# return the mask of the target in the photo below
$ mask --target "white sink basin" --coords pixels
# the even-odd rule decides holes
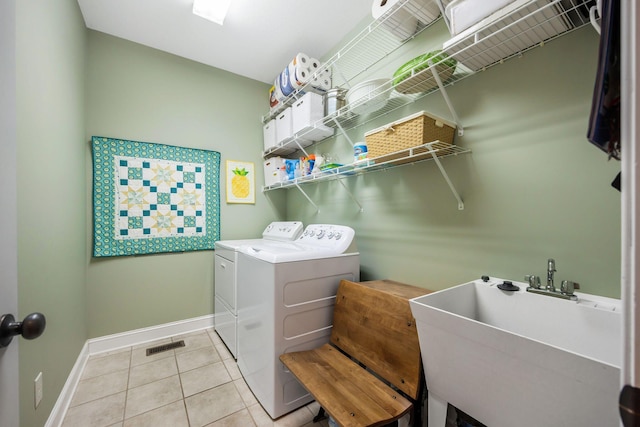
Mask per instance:
[[[622,322],[620,300],[578,293],[578,302],[525,292],[526,283],[516,282],[520,291],[508,292],[496,288],[503,279],[491,278],[487,283],[478,280],[413,299],[410,303],[417,325],[429,396],[429,427],[444,427],[447,401],[490,427],[535,426],[619,426],[617,398],[619,394],[622,339],[621,330]]]

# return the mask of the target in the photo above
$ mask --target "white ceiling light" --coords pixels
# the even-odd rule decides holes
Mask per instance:
[[[231,0],[194,0],[193,7],[193,14],[211,21],[217,24],[222,25],[228,10]]]

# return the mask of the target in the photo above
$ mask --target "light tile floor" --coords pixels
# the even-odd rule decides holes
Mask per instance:
[[[234,360],[216,333],[210,329],[89,357],[65,418],[61,427],[138,427],[142,426],[201,427],[327,427],[327,420],[316,423],[311,422],[319,407],[315,402],[273,421],[260,405],[243,379]],[[147,348],[180,340],[185,340],[185,347],[146,356]]]

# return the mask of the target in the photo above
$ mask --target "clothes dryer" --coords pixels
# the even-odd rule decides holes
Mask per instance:
[[[341,279],[359,281],[359,254],[356,249],[353,229],[345,226],[322,224],[308,225],[301,237],[293,242],[274,242],[270,244],[259,243],[246,245],[240,248],[238,259],[238,366],[246,382],[267,413],[275,419],[310,402],[314,399],[285,368],[278,358],[281,353],[315,348],[329,341],[336,293]]]
[[[262,238],[256,239],[234,240],[223,240],[215,242],[215,286],[214,309],[214,328],[233,356],[237,358],[237,252],[241,246],[262,244],[272,241],[292,241],[298,238],[303,231],[303,224],[297,220],[287,222],[271,222],[262,233]]]

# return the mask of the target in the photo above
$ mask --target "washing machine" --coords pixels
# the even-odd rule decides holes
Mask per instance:
[[[312,401],[313,397],[307,392],[279,360],[279,354],[315,348],[329,341],[336,293],[341,279],[359,281],[359,254],[356,249],[353,229],[345,226],[325,224],[309,224],[300,237],[293,242],[276,242],[270,245],[259,243],[246,245],[240,248],[238,259],[238,366],[246,382],[267,413],[275,419]]]
[[[241,246],[264,244],[269,242],[292,241],[297,239],[303,231],[303,224],[298,221],[271,222],[262,233],[262,238],[241,240],[224,240],[215,242],[215,286],[214,309],[214,328],[233,356],[237,358],[237,252]]]

